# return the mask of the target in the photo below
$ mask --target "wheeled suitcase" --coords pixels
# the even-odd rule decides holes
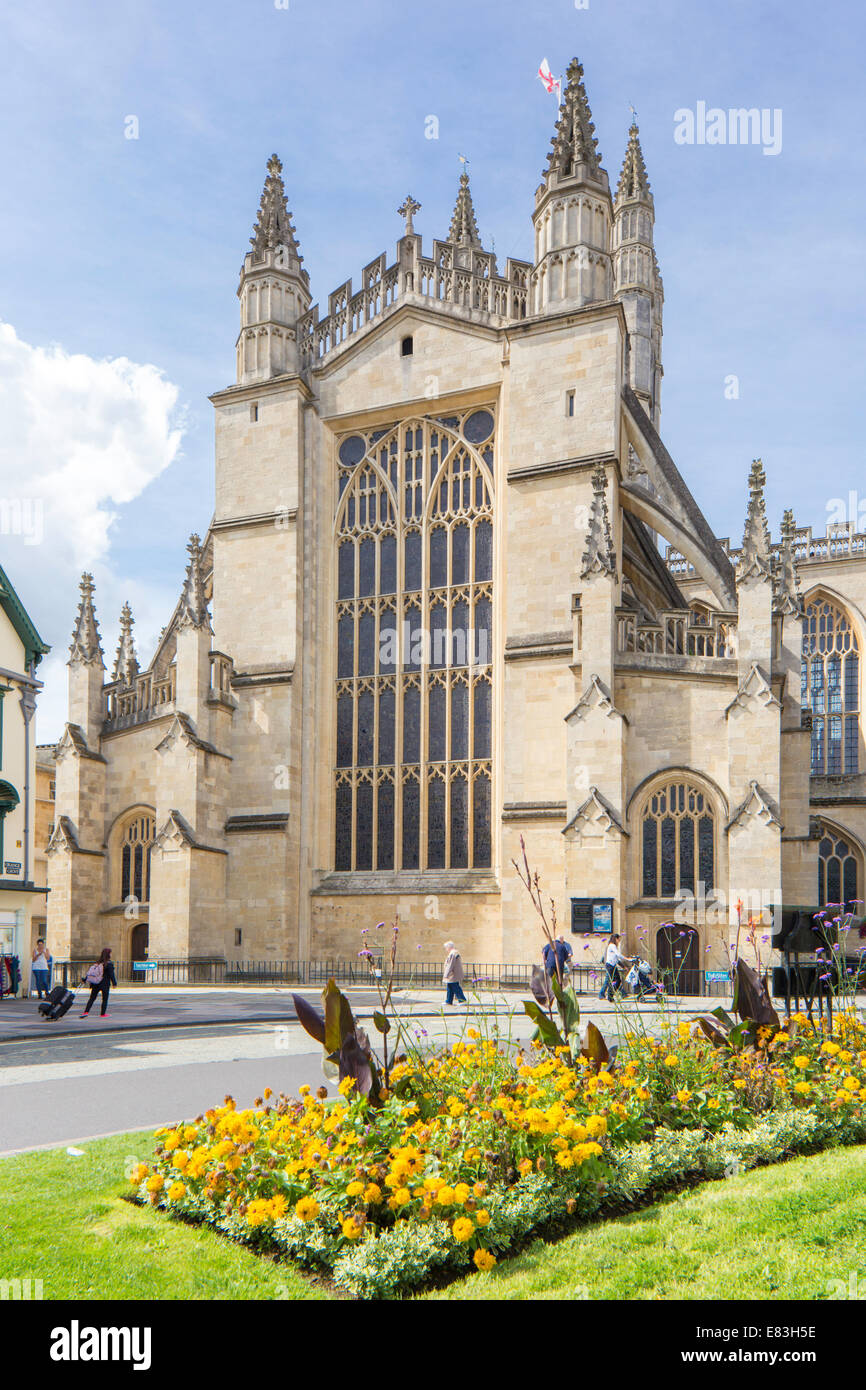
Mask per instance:
[[[74,992],[63,986],[56,986],[49,994],[48,999],[39,1005],[39,1010],[48,1020],[55,1021],[65,1015],[71,1007],[75,997]]]

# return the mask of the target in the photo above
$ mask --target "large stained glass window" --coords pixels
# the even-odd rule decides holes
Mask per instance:
[[[339,498],[336,522],[336,734],[335,869],[344,871],[469,869],[491,866],[491,825],[494,416],[492,410],[475,408],[452,416],[411,419],[384,429],[343,436],[337,446]]]
[[[859,659],[858,644],[849,619],[842,610],[828,600],[818,598],[806,607],[803,625],[803,646],[801,672],[801,704],[812,711],[811,775],[857,773],[859,769]]]
[[[135,817],[125,828],[121,845],[121,901],[126,902],[132,897],[139,903],[149,903],[150,893],[151,852],[154,840],[154,817],[148,814],[142,814]]]
[[[702,791],[686,782],[675,782],[657,789],[648,798],[642,818],[642,895],[651,898],[675,898],[688,889],[694,896],[699,896],[699,884],[703,884],[705,894],[715,887],[715,819],[709,799]]]

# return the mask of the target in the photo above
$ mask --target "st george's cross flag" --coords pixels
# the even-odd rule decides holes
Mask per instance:
[[[558,101],[561,105],[561,96],[562,84],[560,78],[555,78],[552,73],[546,58],[544,58],[538,70],[538,77],[542,82],[547,92],[555,95]]]

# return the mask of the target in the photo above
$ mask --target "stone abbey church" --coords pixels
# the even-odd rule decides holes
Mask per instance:
[[[203,540],[193,534],[181,596],[147,668],[139,666],[128,607],[112,672],[107,678],[89,575],[83,578],[69,661],[69,720],[57,750],[57,816],[49,850],[49,936],[54,954],[82,957],[109,943],[118,959],[351,959],[359,948],[359,928],[401,917],[406,954],[435,961],[450,936],[470,962],[529,962],[539,955],[537,919],[512,866],[521,841],[577,950],[611,926],[663,966],[664,922],[687,920],[690,967],[725,968],[737,897],[750,909],[776,901],[807,905],[864,897],[866,822],[860,652],[866,643],[866,539],[843,525],[816,539],[786,511],[771,539],[761,463],[741,459],[745,529],[739,551],[717,538],[660,437],[663,288],[653,244],[654,204],[635,124],[614,191],[601,163],[580,65],[572,62],[533,212],[535,259],[499,261],[480,239],[467,172],[461,173],[451,224],[426,253],[411,196],[398,209],[406,224],[392,259],[384,252],[331,294],[324,314],[312,298],[276,155],[269,162],[259,213],[240,275],[236,383],[216,392],[215,512]]]

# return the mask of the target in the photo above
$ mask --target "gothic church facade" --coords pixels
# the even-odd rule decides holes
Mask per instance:
[[[511,863],[523,842],[562,923],[577,936],[611,926],[654,959],[659,929],[693,900],[689,949],[702,970],[726,967],[735,901],[804,903],[862,897],[866,830],[858,658],[866,637],[866,559],[852,528],[816,540],[786,512],[774,544],[764,511],[762,463],[752,463],[742,549],[718,541],[660,437],[663,289],[653,245],[654,204],[635,125],[614,191],[601,163],[580,65],[573,61],[535,205],[535,259],[499,261],[481,242],[465,171],[448,233],[425,254],[410,197],[393,261],[382,253],[331,294],[324,315],[312,299],[276,156],[270,160],[258,217],[240,275],[236,382],[216,395],[215,513],[203,541],[193,535],[182,593],[149,667],[139,668],[128,608],[108,680],[89,576],[84,576],[69,663],[69,720],[57,751],[56,824],[49,850],[49,935],[55,955],[83,956],[109,942],[120,959],[347,959],[357,954],[360,928],[400,916],[407,949],[433,961],[451,936],[469,961],[523,962],[538,955],[537,923]]]

